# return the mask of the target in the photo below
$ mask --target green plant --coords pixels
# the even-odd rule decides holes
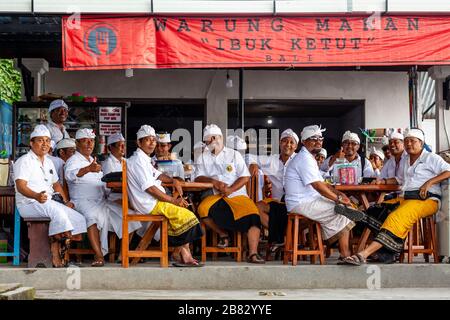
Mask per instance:
[[[0,99],[10,104],[21,99],[21,74],[14,68],[13,64],[13,60],[7,59],[0,59]]]

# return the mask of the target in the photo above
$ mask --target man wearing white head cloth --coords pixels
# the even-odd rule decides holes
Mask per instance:
[[[299,141],[298,135],[291,129],[285,129],[280,136],[280,153],[274,154],[270,156],[260,156],[249,159],[250,165],[249,169],[251,174],[255,174],[257,169],[261,169],[264,175],[268,177],[271,188],[271,197],[258,202],[257,204],[261,218],[262,225],[269,230],[269,241],[272,245],[272,251],[284,243],[284,239],[287,222],[287,213],[286,206],[284,202],[284,176],[286,168],[289,163],[296,155],[296,151]]]
[[[46,125],[51,134],[51,139],[57,143],[61,140],[66,138],[70,138],[70,137],[64,125],[67,119],[69,107],[63,100],[58,99],[51,102],[48,109],[49,117],[48,123]]]
[[[122,172],[122,163],[125,159],[125,139],[122,134],[119,132],[108,136],[107,141],[107,146],[110,153],[106,159],[102,163],[102,170],[104,175],[113,172]]]
[[[334,155],[325,160],[325,161],[321,167],[321,170],[328,172],[332,171],[334,164],[338,158],[346,160],[349,164],[354,164],[357,168],[356,173],[356,177],[357,181],[362,177],[375,177],[375,173],[369,160],[365,158],[361,158],[358,152],[360,145],[360,139],[357,134],[349,131],[346,131],[343,136],[340,150]]]
[[[392,178],[396,177],[400,172],[403,172],[404,165],[407,154],[404,147],[404,137],[402,133],[394,132],[389,135],[389,144],[388,144],[391,155],[389,159],[384,165],[381,171],[381,179],[377,179],[377,184],[383,184],[385,179]]]
[[[207,196],[199,205],[198,214],[205,224],[220,236],[218,247],[223,248],[229,246],[229,232],[240,232],[247,233],[249,249],[248,263],[261,263],[265,262],[258,253],[257,249],[259,241],[261,220],[256,205],[248,196],[246,189],[246,185],[249,180],[250,174],[242,156],[238,151],[224,146],[222,131],[216,124],[206,125],[203,134],[203,139],[206,144],[205,152],[197,160],[197,169],[195,181],[212,183],[214,195]]]
[[[375,175],[377,178],[381,177],[381,171],[383,167],[384,155],[383,151],[380,149],[375,148],[377,147],[372,147],[370,151],[369,156],[369,160],[371,164],[374,171]]]
[[[156,133],[156,141],[157,143],[154,156],[152,159],[157,169],[173,177],[177,177],[183,180],[185,179],[183,163],[177,158],[176,153],[171,153],[170,150],[172,146],[170,134],[166,132],[162,133]]]
[[[340,258],[338,263],[342,262],[344,258],[350,256],[349,241],[349,231],[354,227],[355,223],[349,219],[334,212],[336,203],[350,204],[348,197],[325,183],[318,166],[315,156],[321,151],[323,139],[322,132],[326,130],[316,125],[304,127],[301,136],[303,147],[294,159],[288,164],[285,175],[285,199],[288,212],[300,214],[310,219],[318,222],[321,226],[324,239],[328,241],[329,245],[336,241],[339,241],[339,246]]]
[[[168,219],[168,225],[169,245],[176,247],[171,257],[175,259],[174,266],[183,267],[194,267],[203,266],[197,260],[193,258],[189,248],[189,244],[198,239],[200,239],[203,233],[199,222],[194,213],[187,209],[188,204],[183,197],[183,192],[180,182],[155,169],[151,162],[150,155],[154,152],[156,145],[156,137],[155,130],[150,125],[142,125],[137,134],[137,142],[138,148],[130,158],[126,161],[127,169],[127,179],[130,202],[133,206],[140,214],[163,215]],[[178,197],[171,196],[165,193],[162,183],[172,184],[179,195]]]
[[[404,247],[404,241],[413,225],[420,219],[433,215],[439,210],[440,202],[442,193],[440,183],[450,178],[450,164],[446,162],[439,156],[424,149],[425,139],[423,131],[419,129],[406,129],[404,136],[404,143],[407,154],[403,172],[394,178],[385,179],[385,184],[402,184],[402,193],[398,199],[397,206],[387,217],[384,221],[379,221],[380,227],[373,242],[365,249],[350,257],[346,258],[345,262],[351,265],[359,265],[365,263],[367,257],[382,249],[391,253],[392,257],[389,262],[394,262]],[[355,221],[367,221],[366,213],[338,206],[336,211]]]
[[[54,267],[64,266],[60,256],[60,243],[56,240],[66,239],[81,240],[80,234],[86,232],[86,223],[84,217],[73,209],[74,205],[69,201],[67,196],[58,181],[58,174],[52,162],[47,156],[50,146],[50,133],[44,125],[37,125],[31,134],[31,150],[26,154],[22,156],[15,162],[14,167],[15,182],[16,194],[15,198],[17,207],[20,214],[23,218],[50,218],[49,231],[49,235],[52,240],[51,248]],[[61,194],[63,204],[52,199],[55,192]]]
[[[96,267],[105,265],[103,256],[108,253],[108,232],[113,231],[121,240],[122,234],[122,208],[118,204],[106,199],[106,187],[105,183],[101,181],[103,174],[101,167],[97,162],[96,157],[92,157],[95,144],[95,134],[92,129],[84,128],[86,129],[79,129],[76,133],[76,142],[77,150],[73,156],[69,158],[65,165],[65,176],[68,186],[70,196],[75,205],[76,210],[83,214],[86,219],[88,230],[88,235],[92,248],[95,252],[95,260],[92,265]],[[129,234],[142,226],[139,222],[134,222],[129,225]]]
[[[327,157],[327,153],[326,149],[322,148],[316,156],[317,157],[315,157],[319,167],[320,169],[322,165]],[[330,173],[322,170],[320,170],[321,173],[323,178],[326,179],[330,177]]]

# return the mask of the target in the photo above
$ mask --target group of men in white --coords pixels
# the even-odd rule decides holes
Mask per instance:
[[[201,199],[197,213],[207,227],[219,235],[218,247],[227,248],[231,241],[230,232],[239,231],[248,234],[248,263],[265,263],[258,253],[261,225],[268,230],[273,249],[281,247],[284,242],[288,212],[297,213],[320,223],[324,239],[331,245],[337,241],[339,245],[339,264],[359,265],[380,250],[394,256],[400,252],[408,232],[416,220],[436,213],[440,205],[440,182],[450,177],[450,165],[437,155],[424,150],[425,138],[421,129],[406,129],[403,133],[393,132],[389,137],[390,158],[379,168],[358,153],[361,142],[357,134],[348,131],[343,134],[340,151],[329,157],[322,147],[324,129],[316,125],[306,126],[299,136],[291,129],[284,130],[280,137],[280,152],[269,156],[244,156],[245,143],[240,137],[228,137],[225,141],[221,129],[212,123],[204,128],[202,141],[194,146],[196,157],[193,181],[213,183],[213,193]],[[122,195],[110,192],[101,180],[104,174],[121,171],[125,154],[125,140],[120,133],[108,137],[109,157],[100,165],[93,155],[96,134],[90,129],[79,129],[73,141],[64,128],[68,107],[61,99],[51,102],[49,110],[51,119],[47,126],[37,125],[31,135],[31,150],[16,161],[14,167],[17,206],[22,217],[47,217],[51,218],[49,234],[53,240],[52,249],[55,266],[62,266],[58,253],[61,238],[75,238],[86,231],[95,254],[94,266],[104,266],[104,256],[108,251],[107,232],[114,232],[122,238],[122,210],[118,201]],[[150,125],[143,125],[137,133],[137,151],[126,161],[130,204],[140,214],[161,214],[169,218],[169,241],[176,249],[172,256],[175,266],[203,266],[191,254],[188,245],[202,236],[199,220],[193,212],[188,209],[179,180],[156,169],[151,155],[158,149],[156,160],[169,158],[170,140],[165,134],[159,137],[162,146],[157,148],[158,136]],[[399,184],[403,190],[389,201],[396,206],[384,221],[380,221],[374,241],[361,252],[352,254],[349,244],[350,230],[359,222],[368,222],[367,213],[356,210],[348,197],[325,181],[335,164],[344,159],[356,167],[356,177],[373,177],[373,184]],[[270,185],[271,195],[255,203],[249,198],[245,187],[251,175],[266,176],[266,184]],[[148,226],[135,222],[129,225],[129,233],[137,232],[141,237]],[[175,198],[162,187],[163,183],[172,184],[180,196]],[[383,160],[383,153],[374,149],[370,153]],[[51,199],[55,191],[61,195],[60,202]],[[57,157],[48,156],[51,149],[56,149]],[[300,151],[295,153],[301,143]]]

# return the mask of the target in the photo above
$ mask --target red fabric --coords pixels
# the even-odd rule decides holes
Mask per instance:
[[[363,17],[212,17],[106,17],[92,16],[82,18],[78,26],[70,17],[63,18],[63,64],[65,70],[144,68],[219,68],[242,67],[278,67],[351,66],[412,65],[427,65],[450,64],[450,16],[384,16],[378,19]]]

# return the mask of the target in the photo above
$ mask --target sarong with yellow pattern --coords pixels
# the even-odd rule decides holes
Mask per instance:
[[[198,220],[194,213],[187,209],[167,202],[158,201],[150,214],[153,215],[164,215],[168,220],[168,226],[169,244],[173,246],[179,246],[201,238],[202,234],[203,234]]]
[[[435,214],[439,208],[439,202],[430,198],[425,200],[404,200],[402,197],[397,200],[399,203],[399,207],[390,213],[382,225],[380,231],[374,240],[382,244],[386,249],[399,254],[403,249],[404,243],[409,231],[418,220],[425,217]]]
[[[253,201],[249,197],[242,195],[230,198],[219,195],[212,195],[205,198],[200,204],[198,208],[198,213],[201,218],[212,218],[215,223],[220,227],[227,230],[245,232],[252,226],[260,227],[260,218],[258,209]]]

